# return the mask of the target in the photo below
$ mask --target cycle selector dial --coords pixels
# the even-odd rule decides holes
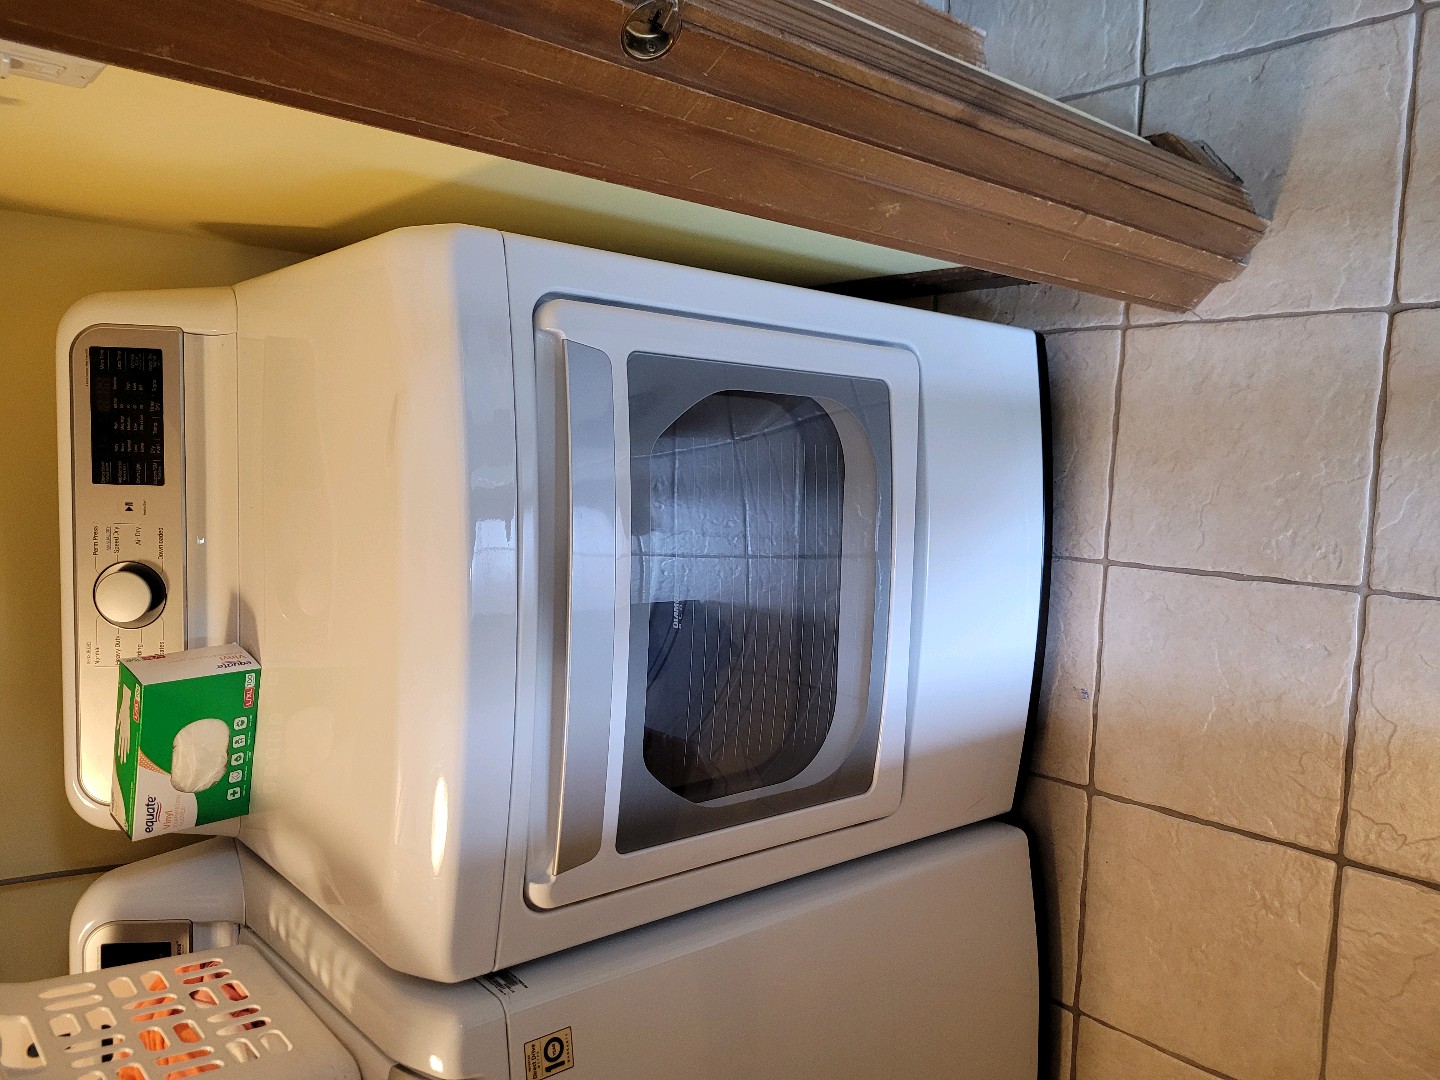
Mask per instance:
[[[101,617],[113,625],[125,629],[137,629],[148,625],[160,617],[167,599],[167,587],[160,573],[148,565],[140,562],[129,561],[118,563],[106,568],[96,580],[93,592],[95,606]]]

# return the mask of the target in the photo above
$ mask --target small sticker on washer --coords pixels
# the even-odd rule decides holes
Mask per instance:
[[[563,1029],[525,1043],[524,1051],[525,1071],[526,1080],[542,1080],[571,1068],[574,1064],[571,1027]]]

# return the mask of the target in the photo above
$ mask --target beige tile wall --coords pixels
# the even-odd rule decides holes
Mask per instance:
[[[0,489],[0,694],[0,908],[0,982],[64,975],[68,915],[88,878],[77,875],[162,851],[176,842],[159,840],[136,843],[86,824],[70,809],[64,792],[61,715],[59,560],[54,337],[61,316],[75,300],[97,291],[231,283],[294,261],[297,256],[229,242],[0,210],[0,369],[5,381],[4,423],[0,423],[0,460],[5,464]]]
[[[1087,93],[1140,75],[1142,0],[1096,0],[1092,3],[1057,3],[1044,0],[949,0],[949,10],[953,15],[987,32],[985,47],[988,67],[1040,92],[1056,96]],[[1063,42],[1065,49],[1033,48],[1035,41]]]
[[[1045,1076],[1057,1080],[1410,1080],[1440,1077],[1440,212],[1440,5],[1393,0],[1091,0],[951,3],[952,10],[990,32],[986,51],[998,72],[1065,94],[1123,126],[1137,97],[1140,132],[1171,130],[1208,141],[1243,177],[1273,225],[1243,273],[1186,316],[1127,306],[1040,286],[938,298],[939,308],[1046,331],[1055,417],[1055,555],[1041,711],[1017,813],[1034,838],[1046,969]]]

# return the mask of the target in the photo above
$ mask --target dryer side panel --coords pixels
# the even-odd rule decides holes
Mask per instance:
[[[489,971],[494,963],[513,739],[516,596],[513,401],[502,242],[498,233],[453,227],[400,230],[237,286],[240,386],[241,639],[266,669],[252,809],[240,838],[393,969],[439,981],[455,981]]]

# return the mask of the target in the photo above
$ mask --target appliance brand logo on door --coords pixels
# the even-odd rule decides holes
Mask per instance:
[[[248,812],[261,666],[239,645],[227,645],[121,661],[116,715],[115,762],[112,813],[127,835],[134,840],[241,816]]]

